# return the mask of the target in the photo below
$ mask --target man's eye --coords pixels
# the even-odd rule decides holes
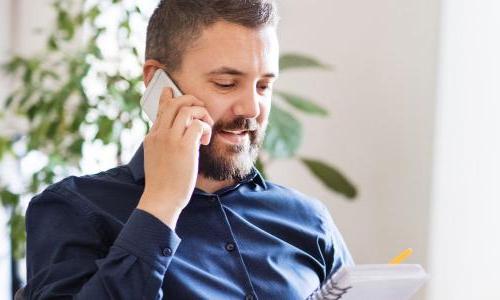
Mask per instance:
[[[230,88],[235,86],[235,84],[225,84],[215,83],[215,85],[221,88]]]
[[[266,90],[271,89],[271,86],[269,85],[262,85],[258,87],[258,88],[262,90]]]

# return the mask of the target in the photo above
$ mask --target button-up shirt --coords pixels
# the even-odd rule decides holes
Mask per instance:
[[[186,299],[304,299],[341,266],[354,264],[341,236],[325,206],[321,202],[294,190],[264,180],[255,167],[245,180],[212,193],[195,189],[189,202],[180,215],[175,231],[154,216],[136,207],[144,189],[144,155],[142,145],[129,163],[97,174],[77,177],[72,176],[50,186],[31,200],[26,215],[27,245],[27,285],[25,294],[28,299]]]

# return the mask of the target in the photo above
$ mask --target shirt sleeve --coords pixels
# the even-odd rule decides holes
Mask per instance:
[[[163,278],[175,252],[180,243],[180,238],[166,225],[158,219],[145,211],[135,209],[114,241],[109,241],[97,224],[95,216],[88,210],[79,205],[75,199],[71,199],[53,191],[47,190],[33,198],[26,213],[27,249],[27,273],[28,280],[25,292],[26,299],[161,299]]]
[[[323,216],[325,228],[325,235],[326,244],[325,251],[324,255],[326,263],[326,274],[328,274],[325,279],[329,278],[341,268],[345,266],[354,266],[354,261],[346,244],[341,233],[335,224],[327,208],[323,204]]]

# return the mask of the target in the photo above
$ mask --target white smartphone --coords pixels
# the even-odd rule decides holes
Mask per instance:
[[[156,118],[160,99],[162,92],[164,88],[168,87],[172,88],[174,98],[183,95],[183,94],[166,72],[161,69],[156,70],[143,95],[140,101],[141,106],[150,120],[154,122]]]

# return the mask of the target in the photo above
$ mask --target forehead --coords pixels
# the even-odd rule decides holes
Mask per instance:
[[[254,29],[231,23],[220,21],[207,28],[205,28],[200,36],[186,51],[183,58],[183,66],[190,67],[197,66],[195,67],[203,72],[223,66],[231,67],[250,74],[259,75],[270,73],[278,74],[279,63],[279,46],[275,27],[269,26],[264,26],[260,28]]]

